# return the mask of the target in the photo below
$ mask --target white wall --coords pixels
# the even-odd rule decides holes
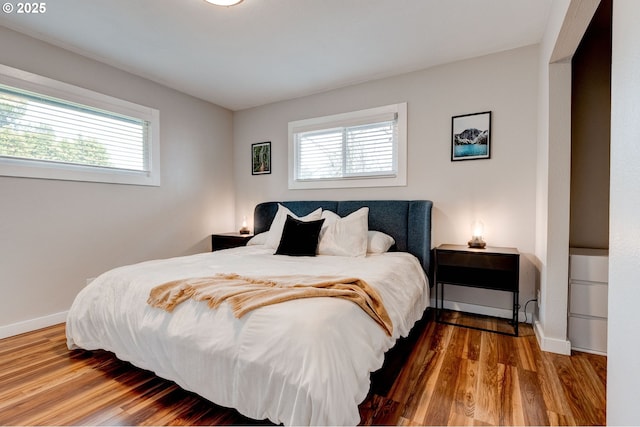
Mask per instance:
[[[640,94],[640,52],[638,45],[640,30],[636,23],[640,21],[640,4],[635,0],[613,0],[613,20],[611,104],[611,154],[609,246],[609,292],[607,386],[607,425],[640,425],[640,415],[633,409],[637,403],[637,386],[640,382],[640,344],[637,338],[637,304],[640,299],[640,288],[637,281],[640,276],[640,226],[637,219],[640,208],[640,194],[638,190],[640,153],[637,149],[637,131],[640,114],[639,100]],[[550,141],[548,136],[549,106],[549,89],[548,63],[544,61],[545,46],[554,46],[558,36],[560,25],[554,26],[553,11],[547,33],[550,44],[543,43],[541,66],[540,105],[539,174],[538,221],[536,244],[536,253],[541,257],[543,293],[550,290],[565,292],[545,279],[552,277],[545,272],[546,264],[555,262],[546,253],[548,238],[549,205],[546,201],[549,180],[553,179],[546,160],[550,147],[555,141]],[[553,2],[554,8],[561,20],[573,20],[579,14],[567,12],[569,2]],[[548,296],[544,299],[547,311],[556,311],[566,317],[566,308],[555,304],[553,298]],[[587,6],[586,2],[572,1],[571,5]],[[546,327],[553,328],[554,324],[547,319]]]
[[[234,206],[232,167],[232,112],[116,69],[0,27],[0,60],[3,64],[83,87],[160,110],[161,162],[161,187],[151,187],[0,177],[0,321],[0,335],[7,335],[65,319],[63,315],[87,279],[115,266],[156,258],[189,254],[210,250],[209,233],[225,231],[234,226],[233,212]]]
[[[599,0],[558,0],[553,2],[543,40],[540,46],[539,79],[536,207],[536,236],[535,251],[540,272],[539,283],[540,292],[539,309],[535,329],[542,350],[569,354],[571,349],[567,336],[569,223],[570,211],[571,116],[571,59],[597,7]]]
[[[533,284],[536,275],[532,260],[535,244],[536,131],[538,81],[538,46],[519,49],[459,62],[301,98],[246,110],[234,113],[234,171],[236,194],[236,229],[243,215],[250,216],[256,203],[269,200],[322,199],[336,200],[355,199],[429,199],[434,202],[433,221],[433,243],[465,243],[470,238],[471,222],[478,217],[484,222],[486,239],[490,245],[517,247],[522,253],[521,302],[534,297]],[[408,186],[402,187],[328,190],[287,190],[287,125],[289,121],[352,111],[406,101],[408,105]],[[479,112],[492,110],[492,159],[458,162],[450,162],[451,116]],[[263,141],[272,141],[272,174],[251,176],[250,144]],[[465,288],[462,293],[449,292],[452,299],[467,299],[476,304],[509,306],[511,296],[505,292],[488,295],[486,291]]]
[[[640,298],[640,224],[637,216],[640,211],[640,169],[638,165],[640,161],[638,130],[640,123],[640,52],[639,44],[640,36],[640,3],[635,0],[614,0],[613,8],[611,147],[610,247],[609,280],[607,403],[607,425],[640,425],[640,413],[636,410],[638,385],[640,381],[640,341],[638,337],[637,309]]]
[[[549,60],[565,16],[569,4],[569,0],[553,2],[544,36],[540,46],[540,59],[538,63],[539,71],[539,84],[537,120],[538,120],[536,163],[537,172],[536,179],[536,225],[535,252],[539,275],[536,285],[539,290],[539,299],[537,303],[540,308],[537,313],[536,328],[538,339],[543,350],[545,345],[542,341],[544,330],[541,320],[544,316],[543,303],[548,300],[547,281],[547,244],[548,210],[549,166],[549,101],[550,97],[549,82]],[[562,340],[566,340],[566,333]],[[566,314],[566,304],[564,308]],[[564,323],[566,329],[566,321]]]

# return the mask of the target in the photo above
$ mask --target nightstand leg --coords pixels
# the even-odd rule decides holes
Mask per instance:
[[[514,291],[513,308],[513,319],[515,332],[515,336],[518,336],[519,332],[519,293],[517,290],[515,293]]]
[[[435,319],[437,323],[439,320],[439,305],[438,294],[439,296],[438,287],[439,285],[437,281],[435,283],[435,305],[436,303],[435,312]]]
[[[440,283],[436,281],[435,285],[436,291],[435,304],[436,302],[436,311],[435,318],[436,322],[441,322],[441,317],[444,310],[444,283]]]

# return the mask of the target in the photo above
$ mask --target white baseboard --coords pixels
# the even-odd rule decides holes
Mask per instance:
[[[596,355],[607,356],[607,352],[604,352],[587,348],[576,347],[572,347],[572,350],[577,351],[594,354]]]
[[[546,337],[544,334],[544,331],[540,322],[536,320],[534,323],[534,331],[538,342],[542,351],[544,351],[566,355],[571,355],[571,345],[570,341],[566,340],[559,339]]]
[[[62,312],[24,321],[2,326],[0,326],[0,339],[32,331],[65,322],[67,317],[68,311]]]
[[[452,301],[444,300],[444,308],[446,309],[482,315],[498,317],[508,319],[512,319],[512,311],[509,309],[505,309],[499,308]],[[525,322],[525,315],[524,311],[519,311],[518,316],[519,318],[519,322]],[[533,316],[531,313],[526,319],[528,323],[532,323]],[[435,300],[432,300],[432,306],[435,307]]]

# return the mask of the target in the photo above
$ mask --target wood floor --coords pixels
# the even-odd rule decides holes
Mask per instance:
[[[606,423],[605,411],[606,357],[576,352],[570,357],[541,352],[529,325],[520,324],[520,338],[441,324],[429,320],[416,330],[415,342],[408,346],[408,359],[401,364],[398,376],[376,376],[369,396],[360,406],[362,423],[380,425],[602,425]],[[63,324],[0,341],[0,425],[195,425],[270,424],[245,418],[233,410],[221,408],[154,375],[118,360],[108,352],[67,351]]]

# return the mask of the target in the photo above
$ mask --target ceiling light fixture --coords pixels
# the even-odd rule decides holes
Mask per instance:
[[[204,0],[207,2],[215,5],[222,6],[226,6],[226,7],[235,5],[243,1],[244,0]]]

